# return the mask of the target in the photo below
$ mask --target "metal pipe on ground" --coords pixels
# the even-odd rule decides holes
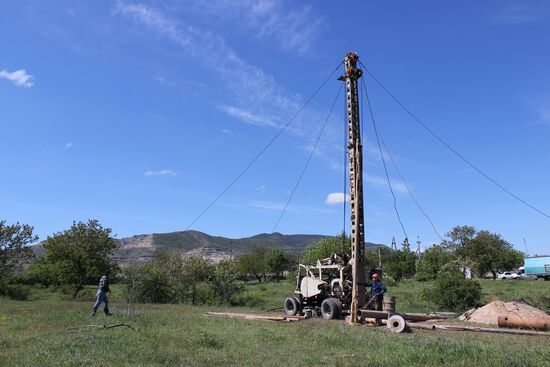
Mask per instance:
[[[224,317],[235,318],[241,318],[251,320],[277,321],[289,322],[292,321],[299,321],[305,317],[299,316],[281,316],[263,315],[243,313],[219,312],[206,312],[205,315],[208,316]]]
[[[519,328],[524,328],[538,330],[550,330],[550,323],[549,318],[545,319],[538,317],[523,317],[516,315],[509,315],[505,316],[498,316],[498,327]]]
[[[477,327],[473,327],[457,325],[432,324],[418,323],[409,323],[408,326],[414,329],[437,330],[456,331],[464,331],[483,332],[492,333],[509,334],[518,335],[539,336],[543,336],[550,337],[550,333],[545,332],[533,331],[522,330],[504,329],[495,328]]]
[[[446,319],[451,317],[451,314],[442,314],[440,315],[435,313],[431,314],[413,313],[399,313],[383,311],[367,310],[358,310],[358,316],[364,319],[367,318],[372,318],[386,320],[394,314],[399,315],[408,321],[425,321],[435,319],[439,319],[443,318]],[[452,314],[453,315],[457,314]]]

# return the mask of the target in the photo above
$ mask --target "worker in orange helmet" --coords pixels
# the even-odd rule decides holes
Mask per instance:
[[[387,290],[384,284],[380,281],[380,277],[378,273],[374,273],[372,277],[373,283],[372,281],[371,290],[371,298],[375,300],[376,300],[376,310],[381,311],[382,311],[383,300],[383,296],[384,294]]]

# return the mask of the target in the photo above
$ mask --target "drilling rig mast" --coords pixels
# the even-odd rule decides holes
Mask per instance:
[[[348,142],[347,151],[349,160],[351,237],[351,259],[349,263],[344,254],[333,254],[327,259],[318,259],[316,264],[299,264],[295,294],[286,298],[283,305],[286,314],[292,316],[301,313],[306,315],[320,312],[324,319],[337,319],[348,313],[352,324],[359,321],[358,312],[369,305],[366,295],[366,279],[364,233],[363,183],[362,170],[362,149],[359,112],[358,89],[358,81],[363,71],[357,68],[358,57],[355,52],[348,52],[344,60],[345,74],[337,79],[346,82],[346,99],[348,134]],[[349,279],[349,264],[351,264],[351,279]]]
[[[350,310],[350,322],[353,323],[357,322],[357,311],[366,304],[366,276],[365,261],[364,228],[363,190],[362,163],[362,148],[360,127],[358,95],[358,81],[362,74],[362,70],[357,68],[358,55],[355,52],[349,51],[344,59],[345,71],[344,79],[346,83],[346,98],[348,133],[348,147],[350,191],[351,251],[352,275],[352,298]]]

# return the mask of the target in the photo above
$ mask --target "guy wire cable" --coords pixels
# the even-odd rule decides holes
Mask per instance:
[[[387,167],[383,153],[376,126],[376,123],[373,111],[366,87],[365,86],[364,92],[367,102],[372,122],[373,122],[374,130],[380,154],[382,161],[385,174],[389,189],[393,198],[393,204],[396,215],[403,232],[406,240],[409,239],[397,207],[397,200],[391,184],[391,182],[387,168]]]
[[[379,137],[383,147],[389,157],[393,167],[401,179],[409,195],[416,205],[419,210],[429,222],[435,234],[443,241],[444,241],[443,237],[439,233],[430,217],[424,210],[410,189],[406,181],[400,171],[392,155],[385,142],[381,133],[378,129],[376,124],[373,124],[373,126],[376,131],[376,133]],[[365,83],[366,82],[362,81],[362,86],[366,89]]]
[[[334,107],[342,90],[343,84],[341,84],[336,96],[331,106],[328,114],[325,120],[321,130],[318,136],[312,149],[311,150],[307,160],[297,181],[280,215],[273,228],[272,232],[276,232],[275,231],[288,207],[288,206],[298,187],[306,171],[309,164],[318,144],[332,113]]]
[[[218,195],[215,199],[211,201],[195,219],[187,226],[185,230],[189,230],[223,195],[245,174],[248,170],[278,138],[288,127],[304,109],[309,103],[318,93],[342,65],[341,61],[336,68],[331,72],[314,92],[301,106],[294,115],[292,115],[288,121],[273,137],[253,158],[244,168]]]
[[[513,198],[550,220],[550,214],[547,213],[536,207],[512,192],[479,168],[473,163],[456,150],[449,144],[448,144],[414,114],[378,80],[368,68],[359,60],[359,62],[364,69],[383,90],[409,115],[422,127],[444,146],[468,165],[500,189]]]

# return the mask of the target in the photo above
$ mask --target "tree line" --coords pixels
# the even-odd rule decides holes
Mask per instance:
[[[118,244],[112,236],[112,229],[103,227],[96,219],[85,222],[74,222],[69,229],[53,234],[40,244],[46,252],[36,259],[29,245],[38,241],[38,237],[34,235],[32,226],[19,224],[7,225],[5,221],[0,221],[0,295],[23,299],[29,294],[27,289],[19,285],[40,285],[46,287],[70,287],[73,297],[77,297],[86,285],[95,284],[102,275],[107,274],[116,282],[125,283],[125,294],[128,301],[168,303],[187,302],[194,304],[199,303],[240,303],[239,296],[242,290],[242,285],[252,278],[260,281],[281,280],[284,274],[295,262],[294,257],[287,251],[279,247],[254,246],[240,256],[215,263],[211,263],[200,256],[182,257],[180,251],[161,251],[148,263],[120,268],[112,258]]]
[[[0,294],[17,298],[25,298],[25,293],[20,284],[60,287],[65,286],[71,287],[74,298],[88,284],[95,284],[103,274],[110,274],[112,278],[126,284],[126,296],[129,302],[137,301],[141,302],[240,303],[242,284],[252,280],[263,282],[270,280],[280,281],[286,272],[296,269],[298,259],[283,248],[276,246],[270,247],[255,245],[239,256],[214,264],[197,255],[183,259],[179,251],[158,253],[153,260],[145,264],[120,268],[111,258],[118,245],[110,228],[105,228],[96,219],[86,222],[74,222],[69,229],[50,235],[42,244],[46,252],[35,261],[29,245],[39,240],[33,233],[33,227],[25,224],[7,225],[5,221],[0,221]],[[476,276],[481,277],[488,273],[494,278],[498,272],[515,268],[522,264],[523,254],[515,249],[498,234],[468,226],[457,226],[445,234],[445,240],[427,249],[419,256],[404,242],[402,248],[396,251],[386,247],[366,252],[367,267],[376,268],[381,264],[386,280],[397,281],[402,279],[435,280],[442,279],[451,274],[457,275],[460,269],[471,268]],[[301,261],[307,263],[313,263],[336,252],[350,253],[350,238],[344,235],[326,238],[306,248]]]

